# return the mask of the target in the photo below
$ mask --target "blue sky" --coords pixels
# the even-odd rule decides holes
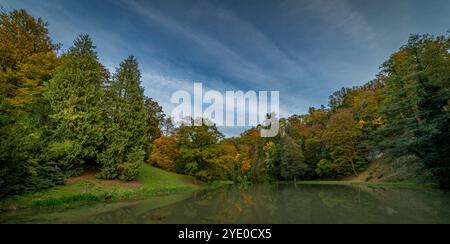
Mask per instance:
[[[406,41],[410,33],[444,34],[450,27],[450,0],[378,0],[374,1],[352,0],[221,0],[154,0],[150,1],[128,0],[0,0],[0,5],[7,9],[24,8],[33,15],[44,18],[49,24],[50,33],[54,41],[63,44],[63,49],[68,48],[79,33],[87,33],[94,39],[101,62],[112,71],[127,55],[134,54],[140,62],[146,95],[155,98],[168,112],[175,106],[169,102],[172,92],[179,89],[192,90],[194,82],[202,82],[206,88],[224,92],[228,90],[280,90],[280,104],[281,116],[305,113],[310,106],[326,105],[330,94],[344,86],[360,85],[374,78],[379,66]],[[222,130],[228,135],[238,134],[242,130],[236,127]]]

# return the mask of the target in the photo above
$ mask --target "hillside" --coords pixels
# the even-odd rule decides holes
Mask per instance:
[[[417,158],[413,156],[403,156],[405,157],[394,158],[382,157],[373,161],[369,163],[368,168],[363,172],[362,172],[356,177],[353,176],[342,179],[346,181],[359,182],[400,182],[423,183],[430,183],[434,182],[431,174]]]

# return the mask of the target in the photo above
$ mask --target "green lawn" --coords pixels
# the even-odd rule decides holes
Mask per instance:
[[[140,174],[134,182],[123,183],[115,180],[113,181],[100,180],[95,178],[94,174],[86,174],[82,176],[69,179],[65,185],[59,186],[46,190],[19,196],[11,197],[3,201],[0,206],[4,209],[10,209],[42,207],[71,207],[95,202],[110,201],[115,201],[129,199],[141,199],[149,197],[183,192],[194,191],[206,188],[218,186],[221,183],[209,184],[200,183],[194,184],[194,178],[169,172],[147,165],[143,165]]]
[[[194,178],[189,176],[177,174],[159,169],[145,164],[142,168],[141,172],[137,179],[142,185],[145,190],[150,191],[169,190],[184,189],[188,189],[194,190],[202,187],[200,185],[194,184]]]

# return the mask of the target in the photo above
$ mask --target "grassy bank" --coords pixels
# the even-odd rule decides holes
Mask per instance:
[[[115,180],[103,180],[95,179],[95,172],[87,172],[79,177],[70,178],[65,185],[55,187],[47,190],[24,195],[11,197],[2,201],[0,205],[1,209],[5,210],[9,210],[29,208],[64,208],[73,207],[98,202],[111,202],[132,199],[143,199],[148,197],[194,191],[221,186],[223,182],[216,182],[211,184],[197,183],[192,177],[168,172],[148,165],[144,165],[139,175],[135,181],[125,183]]]
[[[168,172],[148,165],[144,165],[140,174],[135,181],[125,183],[115,180],[103,180],[95,179],[95,172],[87,172],[81,176],[68,179],[65,185],[55,187],[47,190],[24,195],[11,197],[0,202],[0,210],[9,210],[33,208],[68,208],[100,202],[115,202],[123,200],[140,199],[144,199],[158,196],[189,192],[218,187],[228,182],[216,182],[207,184],[195,181],[193,177]],[[325,181],[297,181],[296,184],[321,185],[345,185],[356,186],[400,188],[408,188],[425,189],[436,188],[436,184],[420,184],[413,182],[372,182],[350,181]],[[278,182],[282,184],[291,184],[294,182]]]

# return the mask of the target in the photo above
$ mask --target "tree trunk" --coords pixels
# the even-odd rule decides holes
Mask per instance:
[[[352,160],[350,160],[353,172],[354,172],[355,177],[359,176],[358,175],[353,162],[353,158]]]

